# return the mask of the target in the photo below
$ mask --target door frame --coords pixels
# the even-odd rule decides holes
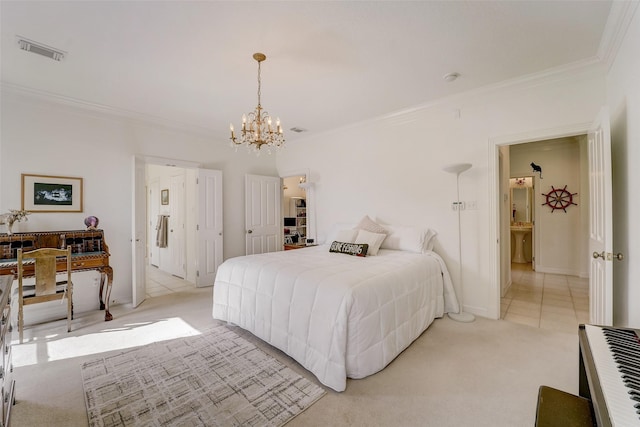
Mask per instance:
[[[489,223],[489,242],[490,246],[488,249],[491,286],[487,311],[488,318],[500,319],[501,284],[500,278],[502,274],[507,274],[501,268],[501,248],[504,236],[501,236],[500,193],[499,147],[513,145],[587,134],[593,127],[593,122],[585,122],[541,130],[537,130],[516,134],[502,135],[489,138],[488,143],[489,154],[488,159],[489,197],[488,203]]]

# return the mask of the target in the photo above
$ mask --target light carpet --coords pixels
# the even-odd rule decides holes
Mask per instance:
[[[159,342],[84,363],[81,368],[89,423],[92,426],[166,426],[170,425],[191,426],[281,426],[309,407],[325,394],[324,390],[287,367],[226,327],[222,325],[206,331],[201,335]]]

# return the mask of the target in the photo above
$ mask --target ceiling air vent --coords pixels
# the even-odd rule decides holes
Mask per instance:
[[[297,133],[305,132],[308,130],[303,128],[297,127],[291,127],[290,130]]]
[[[20,36],[17,36],[18,44],[21,49],[30,52],[38,54],[57,61],[61,61],[65,57],[66,52],[48,46],[41,43],[30,40]]]

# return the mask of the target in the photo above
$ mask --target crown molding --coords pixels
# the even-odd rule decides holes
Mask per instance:
[[[598,56],[606,65],[608,71],[611,67],[616,57],[627,32],[634,15],[640,5],[640,1],[636,0],[626,0],[624,1],[613,1],[609,15],[603,33],[598,51]]]
[[[107,116],[146,125],[184,132],[204,137],[211,138],[217,136],[214,130],[180,122],[123,109],[108,106],[40,90],[6,82],[0,82],[0,91],[9,94],[16,94],[34,100],[51,103],[68,107],[85,112],[96,113],[100,116]]]
[[[407,108],[342,126],[338,128],[314,133],[307,136],[303,136],[295,142],[303,142],[309,139],[328,137],[335,133],[357,128],[364,125],[379,122],[400,126],[419,120],[423,120],[422,113],[426,110],[434,110],[442,117],[448,116],[454,118],[460,118],[461,110],[460,105],[468,103],[477,98],[498,94],[506,90],[519,90],[554,82],[573,77],[580,73],[596,72],[601,69],[604,75],[603,63],[599,57],[595,56],[587,59],[566,64],[539,72],[525,75],[472,89]]]

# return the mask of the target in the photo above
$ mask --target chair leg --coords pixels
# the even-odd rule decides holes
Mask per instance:
[[[21,302],[19,306],[18,317],[19,341],[21,345],[23,342],[23,330],[24,326],[23,313],[23,306]]]
[[[71,321],[73,317],[73,311],[72,294],[73,286],[71,282],[69,280],[67,287],[68,287],[67,292],[67,307],[68,311],[67,316],[67,320],[68,332],[71,332]]]

